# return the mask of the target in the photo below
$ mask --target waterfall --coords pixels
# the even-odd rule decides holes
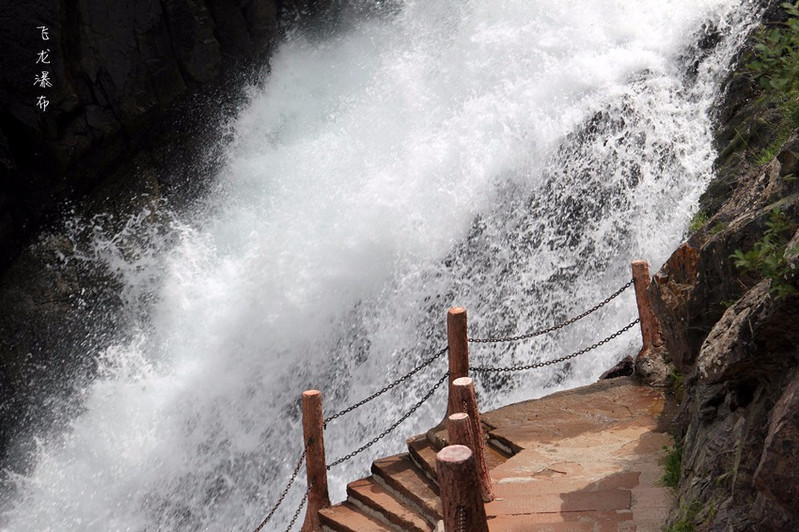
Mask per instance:
[[[230,124],[224,162],[206,198],[188,213],[147,213],[131,219],[121,235],[97,232],[90,260],[102,262],[119,277],[126,331],[86,348],[98,360],[97,376],[74,390],[81,408],[61,421],[61,430],[38,441],[30,474],[4,474],[3,483],[13,492],[0,517],[1,530],[247,530],[255,527],[276,500],[301,452],[299,397],[304,389],[321,389],[326,413],[336,412],[394,380],[446,345],[445,312],[453,304],[468,308],[472,336],[525,333],[584,311],[628,281],[631,261],[642,257],[658,267],[681,240],[700,195],[712,175],[712,109],[728,65],[757,16],[755,3],[731,0],[614,0],[605,2],[398,0],[357,5],[328,36],[292,34],[276,50],[263,83],[253,87]],[[636,329],[566,364],[477,381],[483,409],[587,383],[641,345]],[[471,347],[473,363],[506,365],[557,358],[602,339],[637,317],[631,290],[576,326],[553,335],[517,343]],[[405,413],[446,371],[443,358],[376,401],[330,424],[325,435],[329,462],[361,446]],[[406,438],[428,429],[443,417],[445,398],[441,389],[391,435],[329,473],[332,497],[341,500],[346,483],[365,474],[372,459],[401,451]],[[302,477],[269,527],[282,531],[303,495]],[[119,250],[135,234],[136,250]]]

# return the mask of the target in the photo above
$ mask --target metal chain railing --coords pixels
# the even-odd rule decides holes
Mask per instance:
[[[472,343],[496,343],[518,341],[523,340],[550,333],[568,326],[598,310],[618,296],[635,283],[631,278],[625,285],[602,301],[583,313],[559,324],[543,329],[530,332],[522,335],[507,337],[469,338],[468,341]]]
[[[323,422],[325,426],[329,422],[342,416],[362,406],[390,390],[411,377],[423,369],[431,364],[442,355],[448,351],[448,347],[445,347],[429,358],[421,364],[400,378],[387,385],[383,388],[370,396],[324,419]]]
[[[499,367],[493,367],[475,366],[468,368],[472,371],[478,373],[492,373],[520,371],[539,368],[560,363],[586,353],[603,345],[619,336],[640,322],[640,318],[636,318],[635,320],[621,329],[602,340],[590,346],[560,358],[542,362],[521,366]]]
[[[428,393],[424,396],[406,413],[393,424],[377,436],[356,450],[326,466],[327,470],[347,461],[373,445],[386,436],[410,416],[427,401],[449,376],[449,371],[447,371],[428,392]]]
[[[266,517],[253,532],[260,532],[263,528],[271,519],[277,510],[281,505],[285,499],[287,494],[297,477],[305,460],[306,452],[304,449],[298,461],[288,482],[275,505],[272,508]]]
[[[290,531],[296,522],[302,509],[306,503],[311,490],[311,486],[309,486],[306,491],[301,501],[287,527],[284,532],[290,532]]]
[[[556,331],[574,323],[598,310],[617,297],[635,282],[631,280],[618,290],[588,310],[557,325],[516,336],[479,338],[468,338],[469,343],[494,343],[520,341]],[[636,318],[634,321],[604,339],[578,351],[556,359],[526,365],[502,367],[473,366],[468,369],[476,373],[493,373],[519,371],[545,367],[563,362],[598,348],[619,336],[640,322],[640,318]],[[325,466],[328,470],[349,460],[383,439],[418,410],[449,377],[450,373],[448,370],[419,401],[388,428],[354,451]],[[327,429],[327,423],[355,410],[391,390],[430,365],[449,350],[447,346],[398,379],[388,384],[373,394],[328,417],[323,420],[323,427]],[[303,451],[288,482],[278,500],[264,520],[258,526],[254,532],[260,532],[271,519],[284,501],[288,492],[295,481],[305,460],[306,452]],[[311,489],[309,485],[286,530],[289,532],[296,522],[302,509],[306,503]],[[459,524],[463,525],[464,515],[459,515]]]
[[[398,379],[390,383],[380,390],[366,398],[324,419],[324,429],[327,423],[344,415],[364,405],[399,385],[407,380],[439,358],[449,350],[445,347],[426,360],[421,364]],[[328,470],[332,467],[348,460],[373,445],[392,431],[415,412],[435,391],[448,376],[448,371],[420,401],[394,424],[378,436],[357,450],[327,466]],[[303,465],[306,454],[304,449],[290,478],[276,503],[261,523],[255,528],[254,532],[260,532],[263,528],[272,518],[285,499],[291,487],[295,481]],[[305,503],[308,495],[307,490],[300,507],[295,514],[287,531],[291,528],[296,520],[300,510]]]

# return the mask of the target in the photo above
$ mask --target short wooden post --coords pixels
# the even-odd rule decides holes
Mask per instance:
[[[459,307],[449,309],[447,316],[448,353],[449,363],[449,396],[446,417],[462,410],[455,406],[453,397],[452,386],[455,379],[468,376],[468,370],[469,366],[468,357],[468,347],[467,314],[466,309]]]
[[[473,445],[473,436],[469,416],[463,412],[450,415],[447,419],[448,444],[453,445],[464,445],[472,449]]]
[[[632,269],[636,299],[639,315],[643,346],[638,356],[639,358],[646,355],[653,348],[662,344],[662,334],[660,325],[653,311],[650,299],[647,294],[647,290],[651,282],[649,266],[648,262],[644,260],[637,260],[632,262]]]
[[[462,377],[454,380],[452,396],[454,396],[457,410],[468,415],[473,445],[466,444],[473,452],[480,484],[483,501],[488,502],[494,499],[490,476],[485,461],[485,438],[482,428],[473,381],[470,377]]]
[[[484,505],[481,499],[479,483],[471,450],[463,445],[449,445],[438,452],[436,456],[437,472],[442,503],[442,512],[445,532],[488,532],[488,525]]]
[[[327,474],[323,433],[324,428],[322,411],[321,392],[317,390],[309,390],[302,393],[303,432],[305,444],[307,481],[310,488],[307,504],[305,520],[301,529],[302,532],[317,532],[321,530],[320,522],[318,513],[320,509],[329,507],[330,503],[328,491]]]

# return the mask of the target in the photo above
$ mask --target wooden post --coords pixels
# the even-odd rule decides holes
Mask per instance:
[[[487,520],[484,505],[481,499],[479,483],[476,472],[472,452],[468,447],[461,445],[449,445],[437,453],[436,457],[437,473],[441,495],[443,520],[445,532],[488,532]]]
[[[468,415],[473,445],[466,444],[473,451],[483,500],[488,503],[494,499],[490,476],[485,461],[485,438],[480,420],[480,415],[477,403],[473,380],[468,377],[462,377],[454,380],[452,396],[454,396],[457,410]]]
[[[447,419],[448,444],[453,445],[464,445],[470,448],[474,455],[473,446],[473,435],[470,422],[469,417],[466,413],[462,412],[450,415]]]
[[[640,325],[643,346],[637,358],[644,356],[651,351],[651,349],[662,344],[662,334],[660,325],[652,309],[651,303],[647,294],[647,290],[651,281],[649,265],[646,260],[637,260],[632,262],[632,269],[637,306],[639,311]]]
[[[309,390],[302,393],[303,432],[305,444],[307,481],[310,487],[305,519],[300,532],[317,532],[321,530],[318,513],[320,509],[329,507],[330,503],[328,491],[327,474],[323,433],[323,421],[321,397],[321,392],[317,390]]]
[[[467,314],[466,309],[459,307],[449,309],[447,317],[448,354],[449,362],[449,395],[447,411],[445,418],[454,413],[461,412],[460,408],[455,406],[453,398],[452,385],[455,379],[468,376],[468,370],[469,366],[468,357],[468,347]]]

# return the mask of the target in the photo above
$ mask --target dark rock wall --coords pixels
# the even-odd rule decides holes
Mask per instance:
[[[764,122],[774,128],[781,110],[765,104],[746,73],[733,74],[725,102],[719,111],[719,155],[716,180],[702,199],[703,210],[711,215],[707,223],[672,255],[653,279],[649,292],[662,326],[668,354],[676,371],[683,375],[684,397],[676,422],[677,443],[682,446],[682,476],[677,494],[679,507],[671,517],[671,523],[703,530],[746,531],[799,531],[799,414],[799,329],[796,318],[799,307],[799,292],[778,298],[772,289],[776,280],[738,269],[731,255],[737,250],[750,251],[765,235],[773,208],[779,208],[790,222],[784,238],[792,239],[783,253],[794,271],[781,281],[799,290],[796,253],[791,254],[790,248],[799,244],[799,181],[795,177],[799,168],[799,135],[793,134],[770,162],[759,166],[754,160],[775,140],[773,134],[764,134]]]
[[[122,160],[135,152],[143,137],[151,136],[166,112],[189,94],[218,85],[241,72],[244,66],[263,62],[281,27],[281,15],[290,22],[310,14],[327,3],[310,0],[152,0],[123,1],[97,0],[45,0],[37,2],[3,2],[0,8],[0,152],[0,270],[5,268],[46,219],[59,211],[66,201],[80,198],[104,180]],[[34,87],[34,80],[44,69],[49,71],[53,87]],[[35,106],[39,95],[46,95],[50,105],[43,112]],[[48,51],[49,64],[37,63],[38,51]],[[38,26],[48,26],[48,40],[42,40]]]

